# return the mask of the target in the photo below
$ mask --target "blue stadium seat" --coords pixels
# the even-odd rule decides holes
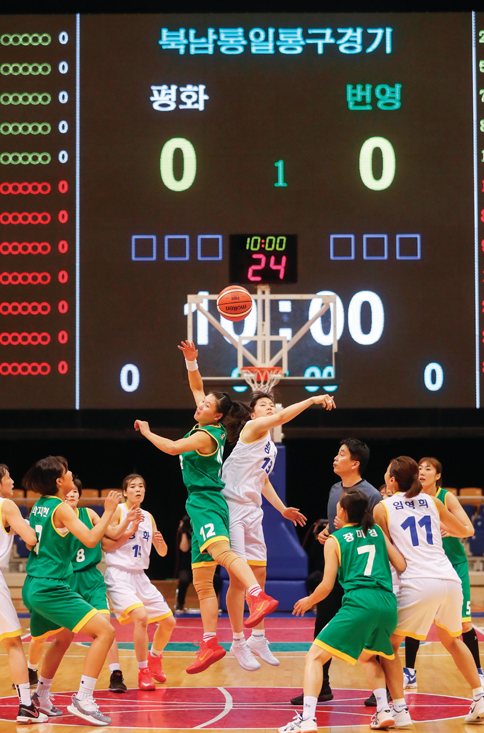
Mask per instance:
[[[471,504],[461,504],[462,507],[470,519],[472,519],[475,513],[475,506]]]
[[[484,556],[484,530],[478,529],[474,536],[468,539],[469,548],[472,556]]]
[[[479,530],[484,531],[484,516],[480,515],[478,515],[473,521],[475,531]]]
[[[30,553],[26,546],[25,542],[23,540],[19,535],[15,535],[14,539],[14,543],[15,547],[17,553],[20,558],[24,558],[28,557]],[[19,510],[22,516],[26,519],[28,519],[28,508],[22,505],[18,505]]]
[[[91,509],[101,517],[103,517],[102,516],[104,512],[104,505],[93,505],[88,507],[90,509]]]
[[[478,516],[480,517],[484,517],[484,503],[480,505],[478,511]]]

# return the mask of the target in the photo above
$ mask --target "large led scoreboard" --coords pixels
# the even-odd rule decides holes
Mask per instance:
[[[331,389],[340,407],[480,407],[484,370],[484,14],[380,14],[72,15],[0,16],[0,407],[30,409],[174,408],[191,406],[177,343],[186,336],[187,295],[216,293],[233,281],[253,291],[261,283],[286,296],[274,303],[270,329],[289,338],[319,309],[318,294],[336,294],[336,301],[289,353],[289,375],[331,378],[318,390]],[[195,331],[202,374],[235,375],[236,351],[200,313],[195,314]],[[255,318],[226,326],[236,336],[254,336]],[[331,347],[334,317],[338,341],[337,371],[331,372]],[[287,399],[304,398],[307,383],[288,388]],[[305,292],[316,296],[308,302],[287,297]],[[206,306],[217,319],[214,301],[206,299]]]

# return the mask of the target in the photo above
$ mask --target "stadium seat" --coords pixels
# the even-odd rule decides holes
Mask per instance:
[[[468,538],[468,543],[470,552],[472,556],[484,556],[484,530],[478,530],[473,537]]]
[[[459,493],[457,488],[454,488],[444,487],[444,490],[448,491],[452,493],[457,496],[458,494]]]
[[[22,489],[13,489],[13,498],[16,499],[21,498],[25,498],[25,491]]]
[[[30,553],[26,546],[25,542],[17,533],[14,537],[14,543],[16,552],[18,557],[23,558],[28,557]],[[26,519],[28,518],[28,507],[20,505],[18,508],[22,516]]]
[[[93,510],[95,512],[101,517],[103,515],[104,511],[104,505],[100,504],[102,505],[89,505],[88,508]]]
[[[459,492],[459,500],[462,505],[469,505],[480,506],[482,502],[482,489],[477,487],[468,487],[464,488],[461,488]]]
[[[117,491],[121,494],[122,493],[119,488],[113,488],[109,489],[104,489],[100,490],[99,494],[100,496],[106,498],[110,491]]]
[[[477,533],[478,529],[480,531],[484,531],[484,515],[480,514],[473,518],[473,520],[474,528]]]
[[[482,503],[479,508],[478,512],[479,516],[483,516],[484,518],[484,503]]]
[[[472,504],[463,504],[462,507],[470,519],[472,520],[473,517],[475,513],[475,506]]]
[[[83,489],[82,492],[82,498],[99,498],[99,490],[97,489]]]

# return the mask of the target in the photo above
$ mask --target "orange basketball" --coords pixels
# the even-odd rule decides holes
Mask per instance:
[[[230,321],[240,321],[247,317],[252,310],[253,302],[250,293],[243,287],[236,285],[231,285],[221,291],[217,299],[217,308],[220,314]]]

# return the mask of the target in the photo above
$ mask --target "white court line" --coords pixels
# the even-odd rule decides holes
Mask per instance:
[[[201,729],[215,722],[224,717],[229,713],[233,706],[233,699],[229,692],[222,687],[216,688],[224,695],[225,699],[225,706],[223,711],[219,715],[208,721],[195,727],[195,729]]]

